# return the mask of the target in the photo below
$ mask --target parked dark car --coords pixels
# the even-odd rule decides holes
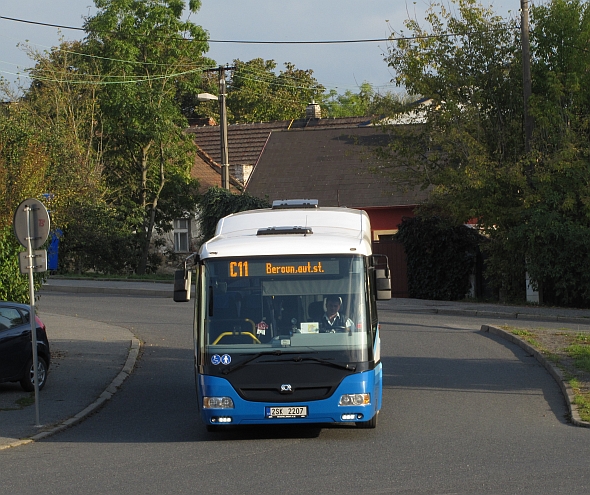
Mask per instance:
[[[34,377],[33,356],[31,338],[30,305],[0,301],[0,382],[19,382],[25,391],[34,391]],[[38,353],[38,372],[39,389],[43,388],[46,382],[50,363],[50,351],[46,328],[42,321],[36,316],[37,347]]]

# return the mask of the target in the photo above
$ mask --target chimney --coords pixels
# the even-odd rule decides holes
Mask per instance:
[[[312,101],[306,108],[306,119],[320,119],[321,117],[321,108],[319,104],[315,103],[315,101]]]

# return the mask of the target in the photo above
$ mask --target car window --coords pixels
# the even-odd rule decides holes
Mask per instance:
[[[0,329],[6,329],[21,325],[24,323],[23,319],[20,313],[17,309],[13,308],[0,308]]]

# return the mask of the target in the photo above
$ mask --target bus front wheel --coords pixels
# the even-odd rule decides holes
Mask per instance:
[[[362,422],[356,422],[356,426],[360,428],[367,428],[372,429],[376,428],[377,425],[378,411],[370,420]]]

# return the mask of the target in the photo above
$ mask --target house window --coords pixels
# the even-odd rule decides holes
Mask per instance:
[[[398,232],[398,229],[394,229],[390,230],[374,230],[373,233],[373,241],[387,240],[391,240],[394,239],[394,235]]]
[[[174,252],[189,252],[189,235],[190,219],[175,219],[174,222]]]

